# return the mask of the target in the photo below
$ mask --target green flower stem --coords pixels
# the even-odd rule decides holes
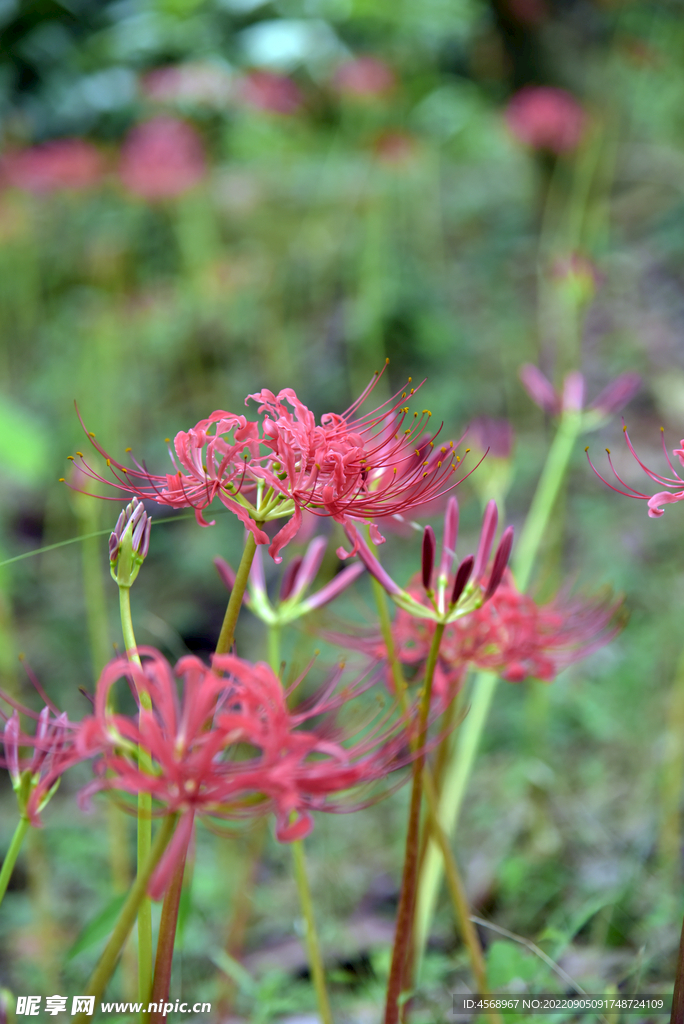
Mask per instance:
[[[8,886],[22,843],[30,824],[29,819],[22,816],[17,825],[8,850],[0,870],[0,903],[2,902]]]
[[[146,1005],[149,999],[152,983],[152,967],[153,957],[151,901],[143,895],[138,914],[138,988],[139,1000]],[[152,799],[150,793],[139,792],[138,797],[137,830],[137,869],[139,874],[149,856],[152,839],[152,822],[151,817]],[[119,586],[121,622],[126,651],[130,661],[140,666],[141,662],[137,652],[137,645],[133,629],[130,602],[130,587]],[[151,771],[152,763],[149,753],[140,747],[138,753],[140,771]],[[149,694],[140,692],[140,712],[152,709]]]
[[[549,452],[513,558],[512,567],[520,591],[526,589],[575,445],[582,429],[582,415],[571,411],[563,414]],[[476,675],[472,688],[470,710],[460,730],[454,757],[446,769],[439,801],[438,820],[447,837],[453,834],[499,677],[493,672],[481,672]],[[430,928],[442,875],[442,858],[435,841],[430,841],[419,886],[416,914],[416,956],[420,960]]]
[[[426,759],[424,751],[416,754],[413,763],[413,780],[410,804],[401,892],[397,914],[395,938],[387,990],[385,1013],[385,1024],[398,1024],[400,1017],[399,999],[401,995],[407,958],[410,948],[416,895],[423,771]],[[436,623],[427,661],[415,740],[419,752],[427,730],[433,679],[440,646],[445,627],[445,623]]]
[[[325,980],[325,974],[316,927],[312,898],[307,875],[303,840],[296,840],[292,844],[294,871],[300,902],[305,924],[305,934],[308,958],[322,1024],[333,1024],[333,1020]]]
[[[247,585],[250,571],[256,549],[256,541],[252,531],[248,531],[245,546],[237,572],[235,582],[230,596],[216,648],[216,654],[229,653],[234,642],[234,631],[241,607],[243,598]]]
[[[562,416],[555,436],[551,446],[518,542],[515,547],[512,563],[512,568],[518,588],[523,592],[528,587],[533,567],[576,443],[582,431],[582,413],[567,410]]]
[[[161,1007],[167,1002],[170,988],[174,949],[185,867],[186,858],[182,857],[174,873],[164,898],[159,928],[154,975],[150,1000]],[[157,1013],[152,1013],[148,1018],[149,1024],[164,1024],[166,1016],[161,1010]]]
[[[86,994],[95,997],[97,1003],[104,993],[107,984],[116,967],[119,956],[137,917],[142,903],[145,899],[147,887],[154,871],[172,835],[177,819],[177,815],[168,815],[161,823],[147,859],[132,885],[117,922],[98,964],[87,985]],[[92,1019],[88,1014],[80,1013],[74,1020],[74,1024],[85,1024]]]
[[[313,909],[313,903],[307,873],[304,845],[302,839],[292,842],[294,873],[306,931],[306,943],[309,966],[315,991],[322,1024],[333,1024],[333,1020],[326,985],[325,974]],[[280,624],[268,624],[268,647],[269,663],[277,675],[280,669],[280,651],[281,629]]]

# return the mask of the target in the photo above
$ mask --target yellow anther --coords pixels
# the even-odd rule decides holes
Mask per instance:
[[[76,453],[79,457],[83,458],[84,457],[82,452],[78,451]]]
[[[107,457],[106,462],[107,467],[110,467],[111,463],[110,459],[108,458]]]
[[[405,392],[402,393],[402,398],[406,398],[407,397],[407,393]]]
[[[464,454],[466,454],[470,452],[471,450],[472,449],[468,448],[466,449]]]
[[[623,432],[626,433],[627,429],[626,425],[623,425]],[[663,429],[661,426],[661,431],[662,433]]]
[[[588,453],[589,447],[590,446],[586,446],[585,449],[585,453]]]
[[[170,438],[165,438],[165,443],[170,443]]]
[[[93,438],[95,438],[96,435],[92,432],[89,432],[89,436]]]
[[[415,449],[415,452],[418,457],[420,456],[420,451],[419,449]]]
[[[412,378],[410,375],[408,378],[408,383],[411,383],[412,379]]]
[[[608,454],[610,454],[611,453],[609,448],[607,448],[605,449]]]
[[[133,448],[129,447],[125,449],[126,454],[127,453],[132,451],[132,449]]]
[[[442,464],[441,459],[437,464],[437,468],[440,468]]]
[[[59,478],[58,482],[65,482],[65,478]]]
[[[70,461],[74,461],[74,457],[73,456],[69,456],[67,457]]]

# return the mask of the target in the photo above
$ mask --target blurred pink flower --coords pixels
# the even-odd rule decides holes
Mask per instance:
[[[184,657],[173,669],[156,650],[141,647],[142,666],[119,657],[106,666],[97,685],[94,713],[79,724],[77,746],[81,757],[95,757],[96,779],[81,792],[84,803],[97,791],[111,790],[132,794],[147,792],[154,798],[159,814],[179,813],[179,826],[150,883],[150,895],[159,899],[191,840],[195,818],[232,820],[274,812],[277,838],[285,843],[305,836],[313,826],[311,811],[345,810],[340,794],[383,777],[407,763],[403,720],[384,716],[373,725],[365,716],[358,736],[346,734],[330,719],[321,723],[320,716],[335,711],[375,683],[371,674],[338,689],[343,672],[337,671],[320,692],[292,712],[287,705],[288,692],[268,665],[251,663],[230,655],[215,655],[210,669],[195,657]],[[130,716],[114,713],[108,699],[112,685],[125,677],[136,697],[147,692],[153,707]],[[152,756],[151,770],[141,767],[137,754],[140,747]],[[318,719],[315,730],[303,728],[312,718]],[[176,677],[183,681],[179,699]]]
[[[19,804],[21,813],[27,817],[33,827],[41,826],[40,814],[54,793],[62,774],[84,758],[75,746],[76,726],[52,704],[35,677],[29,673],[40,695],[46,702],[40,713],[36,713],[0,690],[0,698],[14,710],[10,716],[0,710],[0,717],[4,722],[2,733],[4,758],[0,758],[0,766],[8,770]],[[19,713],[35,722],[35,733],[22,732]],[[32,750],[29,755],[21,752],[23,748]]]
[[[143,78],[141,84],[144,95],[150,100],[162,103],[188,103],[220,108],[226,105],[232,94],[232,76],[228,70],[212,63],[197,61],[157,68],[147,73]]]
[[[514,95],[506,108],[505,117],[508,127],[517,140],[535,149],[542,149],[557,153],[571,151],[579,144],[586,126],[586,114],[577,100],[568,91],[548,86],[526,86]]]
[[[187,191],[198,183],[206,174],[206,161],[201,138],[197,132],[189,123],[173,117],[161,116],[137,125],[128,135],[122,150],[119,174],[124,187],[132,193],[151,200],[175,197]]]
[[[474,445],[482,451],[488,451],[490,455],[495,458],[507,459],[511,456],[514,438],[513,425],[506,419],[483,416],[474,419],[470,424],[468,430],[468,435]]]
[[[530,597],[517,591],[510,571],[504,570],[502,581],[491,598],[479,608],[447,625],[440,648],[434,683],[434,692],[437,703],[450,700],[460,687],[469,666],[497,672],[507,682],[518,683],[530,677],[549,683],[568,665],[589,655],[609,642],[621,629],[620,602],[603,595],[587,600],[560,596],[547,605],[539,605]],[[393,623],[392,630],[397,654],[403,665],[423,666],[427,659],[436,625],[431,618],[419,618],[400,608]],[[386,658],[386,648],[379,634],[369,633],[364,636],[326,635],[329,640],[363,651],[374,659]],[[415,599],[427,605],[428,599],[417,575],[407,589]]]
[[[103,157],[96,147],[80,138],[65,138],[50,141],[34,147],[7,153],[0,162],[0,175],[11,186],[34,193],[46,193],[58,191],[80,191],[93,187],[101,181],[104,171]]]
[[[371,56],[361,56],[341,64],[337,69],[333,77],[333,85],[337,92],[347,97],[363,100],[367,100],[385,96],[391,92],[396,86],[396,76],[392,69],[381,59]]]
[[[543,373],[534,364],[523,364],[519,369],[519,377],[531,400],[549,415],[559,415],[564,410],[581,411],[584,407],[584,376],[577,371],[572,371],[566,375],[563,384],[563,391],[560,395]],[[585,409],[597,414],[599,418],[607,417],[623,408],[637,392],[641,384],[641,379],[637,373],[627,372],[613,379]]]
[[[532,598],[517,591],[510,571],[505,570],[502,581],[489,601],[476,610],[447,626],[440,652],[440,659],[446,679],[459,680],[469,663],[481,669],[497,671],[503,679],[515,683],[531,677],[550,683],[563,668],[609,643],[619,629],[615,622],[620,603],[601,597],[587,601],[559,598],[547,605],[537,605]],[[422,663],[427,657],[435,625],[429,620],[417,619],[400,609],[395,620],[393,630],[401,660],[409,664]],[[413,593],[417,598],[421,590],[414,584]]]
[[[302,108],[304,100],[303,94],[295,82],[288,77],[271,72],[260,70],[255,70],[248,73],[239,83],[237,91],[239,96],[246,105],[260,110],[283,115],[294,115]]]

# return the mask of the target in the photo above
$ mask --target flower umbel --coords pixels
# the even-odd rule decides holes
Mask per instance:
[[[370,413],[358,416],[358,410],[380,379],[377,373],[358,399],[342,414],[326,413],[317,424],[314,415],[289,388],[275,395],[267,389],[248,397],[260,402],[261,424],[225,411],[217,411],[190,430],[176,435],[172,457],[176,467],[175,474],[153,475],[138,461],[130,468],[110,457],[90,432],[88,437],[114,476],[115,485],[132,495],[175,508],[193,507],[200,525],[208,525],[201,514],[216,497],[254,534],[257,544],[269,544],[263,523],[279,519],[289,520],[270,543],[269,554],[280,562],[280,551],[300,530],[303,509],[345,523],[396,515],[429,502],[452,490],[462,479],[455,476],[460,459],[452,441],[436,447],[437,432],[430,436],[424,433],[431,416],[429,410],[411,414],[407,403],[418,389],[410,386]],[[82,470],[92,478],[112,485],[85,462],[83,454],[77,452]],[[375,542],[383,540],[376,527],[371,525]]]
[[[277,837],[283,842],[303,837],[312,829],[311,810],[340,810],[339,794],[378,779],[406,764],[403,722],[386,715],[374,724],[366,722],[358,735],[348,736],[331,721],[315,730],[304,728],[308,720],[335,711],[374,683],[373,673],[340,688],[341,670],[311,699],[294,711],[287,709],[286,692],[272,669],[264,663],[253,664],[231,655],[215,655],[210,669],[195,657],[184,657],[173,669],[155,649],[140,648],[141,666],[119,657],[106,666],[97,685],[94,713],[79,724],[77,749],[81,757],[95,757],[96,778],[83,792],[83,800],[104,789],[133,794],[148,791],[156,802],[157,813],[181,815],[178,829],[151,882],[150,895],[160,896],[191,839],[195,818],[230,820],[275,812]],[[149,694],[151,709],[142,707],[138,717],[113,713],[107,704],[111,686],[125,677],[138,699],[143,692]],[[182,680],[182,694],[178,694],[176,676]],[[147,769],[140,750],[150,756]]]

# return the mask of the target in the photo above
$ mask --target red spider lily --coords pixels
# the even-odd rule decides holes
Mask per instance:
[[[526,86],[514,95],[506,108],[505,117],[509,129],[517,140],[533,148],[559,153],[570,151],[577,147],[585,131],[587,119],[584,111],[574,96],[562,89],[545,86]]]
[[[63,191],[83,191],[97,185],[102,179],[104,172],[104,162],[100,151],[93,145],[80,138],[64,138],[52,140],[34,147],[7,153],[0,163],[0,174],[11,185],[25,191],[36,193],[49,193]]]
[[[584,409],[584,376],[577,371],[573,371],[566,375],[562,395],[558,393],[546,376],[533,364],[523,364],[519,370],[519,377],[530,398],[545,412],[551,415],[559,415],[563,411],[568,410],[579,412]],[[602,421],[625,406],[637,392],[642,380],[637,374],[628,372],[620,375],[609,383],[585,410],[589,415],[584,425],[588,428],[599,426]]]
[[[148,200],[160,200],[175,197],[194,187],[206,175],[206,160],[201,139],[194,127],[185,121],[170,116],[159,116],[135,126],[126,139],[123,147],[119,172],[122,183],[129,192]]]
[[[27,818],[34,827],[41,826],[40,814],[53,795],[64,772],[82,759],[74,744],[75,727],[68,719],[66,713],[61,713],[50,702],[38,714],[3,693],[1,698],[14,709],[9,717],[0,711],[0,716],[5,722],[2,735],[4,750],[4,758],[0,760],[0,765],[8,770],[17,796],[21,814]],[[19,712],[36,721],[35,734],[22,733]],[[31,752],[28,756],[22,755],[21,748],[30,748]]]
[[[484,578],[498,524],[498,512],[495,500],[490,501],[486,507],[477,555],[463,559],[452,578],[451,573],[458,530],[458,503],[453,495],[448,501],[445,519],[442,550],[436,592],[432,585],[436,546],[434,532],[430,526],[425,529],[423,537],[422,566],[422,580],[428,603],[416,601],[410,590],[404,590],[391,578],[355,528],[347,524],[347,534],[354,543],[354,548],[370,573],[375,577],[399,607],[413,616],[448,623],[464,615],[491,598],[500,583],[510,555],[513,541],[513,527],[508,527],[501,537],[486,584]],[[344,548],[339,550],[345,556]]]
[[[90,433],[89,438],[114,475],[117,485],[128,493],[176,508],[193,507],[200,525],[207,525],[201,513],[216,497],[250,529],[259,544],[270,543],[260,524],[271,519],[289,519],[268,547],[275,561],[280,561],[280,551],[300,530],[304,510],[344,522],[396,515],[439,498],[462,481],[454,477],[460,458],[455,454],[453,441],[436,447],[437,433],[426,439],[422,434],[431,414],[426,410],[411,417],[405,402],[417,390],[409,387],[369,414],[358,416],[358,409],[380,379],[377,373],[358,399],[343,414],[327,413],[317,425],[313,414],[289,388],[276,395],[267,390],[248,396],[260,402],[259,413],[265,413],[259,433],[259,424],[220,410],[187,432],[179,432],[174,441],[175,454],[181,467],[174,474],[154,475],[136,461],[132,469],[111,458]],[[79,452],[82,470],[92,478],[111,484],[88,465]],[[375,526],[371,526],[376,543],[383,539]]]
[[[672,478],[657,473],[649,469],[639,458],[629,437],[626,426],[623,427],[626,443],[630,451],[643,471],[657,484],[668,489],[659,491],[652,496],[638,491],[622,479],[615,469],[611,456],[610,450],[606,448],[609,464],[614,475],[625,490],[614,486],[602,476],[593,464],[588,454],[588,448],[585,449],[590,466],[599,478],[614,491],[629,497],[647,501],[649,517],[656,518],[660,517],[665,513],[662,506],[684,500],[684,478],[678,474],[669,456],[664,439],[664,429],[661,427],[661,441],[666,461],[672,473]],[[682,466],[684,463],[684,438],[679,449],[673,449],[673,454]]]
[[[617,616],[620,604],[601,596],[585,601],[560,597],[546,605],[540,606],[529,596],[519,592],[508,569],[490,600],[477,609],[447,625],[440,648],[434,690],[438,697],[458,689],[468,666],[495,671],[509,682],[518,683],[529,677],[550,682],[566,667],[603,646],[615,636],[620,627]],[[398,658],[407,666],[423,665],[427,658],[436,624],[428,618],[417,618],[400,608],[393,624],[393,634]],[[369,635],[365,637],[335,637],[338,641],[361,650],[375,658],[386,657],[386,651],[379,635]],[[415,600],[426,602],[427,598],[416,575],[408,589]]]
[[[174,670],[154,649],[141,648],[142,667],[119,657],[106,666],[98,682],[93,715],[83,720],[78,729],[77,748],[81,757],[96,756],[96,779],[82,792],[85,800],[99,790],[115,790],[130,794],[148,791],[157,802],[160,813],[179,813],[179,827],[153,878],[149,892],[156,898],[162,893],[190,839],[196,816],[227,820],[275,812],[277,836],[282,842],[300,838],[312,829],[311,810],[340,810],[339,794],[383,777],[406,764],[404,724],[388,716],[377,722],[365,723],[361,731],[350,739],[332,721],[315,731],[302,728],[310,718],[334,711],[374,684],[372,673],[339,690],[340,672],[336,673],[320,693],[292,713],[287,707],[287,694],[269,665],[250,663],[231,655],[215,655],[210,669],[193,656],[181,659]],[[114,682],[126,677],[136,694],[149,693],[152,708],[132,717],[111,712],[107,697]],[[141,768],[138,752],[140,747],[151,755],[152,768]],[[175,676],[183,678],[182,697],[178,693]]]

